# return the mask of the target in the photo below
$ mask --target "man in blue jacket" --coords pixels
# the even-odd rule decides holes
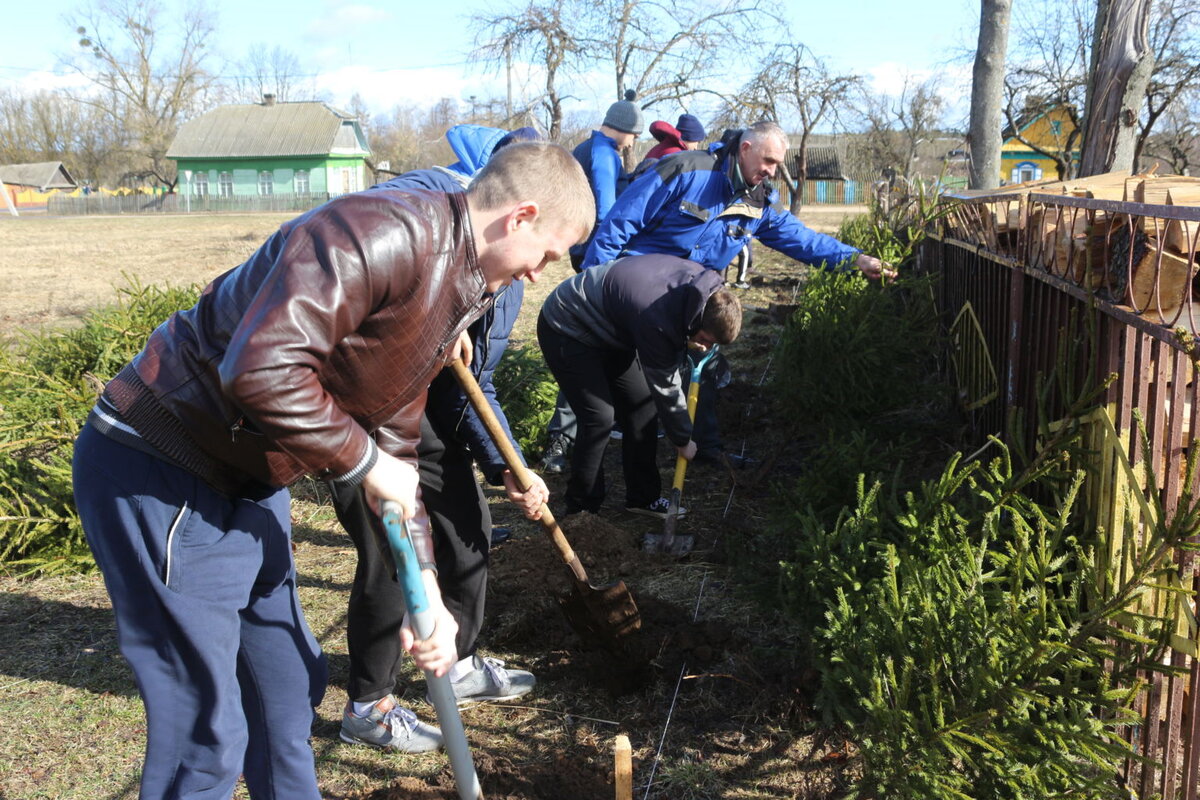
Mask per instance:
[[[731,130],[706,151],[686,151],[660,161],[630,184],[598,224],[580,267],[584,269],[609,262],[621,256],[660,253],[689,259],[714,270],[722,270],[754,239],[801,262],[828,269],[858,268],[867,278],[891,277],[896,273],[877,259],[824,234],[811,231],[792,214],[773,208],[779,196],[770,180],[785,157],[788,143],[785,132],[774,122],[759,122],[744,130]],[[715,387],[704,386],[697,411],[696,434],[701,460],[719,460],[721,448],[715,417]]]
[[[787,137],[777,124],[762,121],[745,130],[731,130],[707,151],[687,151],[662,160],[626,188],[597,226],[581,266],[585,269],[625,255],[664,253],[693,260],[711,269],[723,270],[752,238],[797,260],[834,270],[851,263],[871,279],[892,272],[877,259],[862,253],[832,237],[811,231],[792,214],[772,208],[779,194],[770,181],[787,153]]]
[[[430,518],[439,585],[445,606],[458,624],[456,647],[459,659],[449,672],[459,703],[520,697],[532,689],[536,679],[529,672],[505,668],[501,661],[476,655],[476,640],[483,623],[491,524],[487,503],[474,476],[474,463],[491,485],[505,486],[511,499],[535,519],[549,492],[538,477],[529,492],[522,493],[453,375],[443,370],[430,385],[417,450],[421,497]],[[349,663],[348,696],[340,736],[343,741],[409,752],[429,751],[442,745],[441,732],[398,704],[393,693],[402,656],[398,634],[405,607],[387,546],[374,535],[371,524],[372,513],[359,490],[332,487],[338,518],[357,546],[358,563],[350,597],[347,630]],[[531,127],[511,132],[475,125],[457,125],[445,134],[459,160],[453,165],[409,172],[372,188],[461,192],[494,152],[513,141],[541,138]],[[496,293],[494,306],[467,329],[474,351],[470,367],[513,445],[519,450],[496,398],[492,377],[522,305],[524,283],[515,282]],[[377,444],[386,451],[391,440],[385,427],[380,433]]]

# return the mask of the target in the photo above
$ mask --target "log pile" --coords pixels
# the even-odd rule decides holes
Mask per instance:
[[[1200,178],[1117,172],[1066,181],[1038,181],[991,190],[956,193],[953,197],[990,210],[950,218],[990,230],[987,238],[1004,249],[1018,249],[1014,243],[1021,242],[1030,264],[1081,285],[1104,293],[1108,299],[1165,322],[1171,321],[1191,298],[1200,247],[1200,221],[1163,218],[1171,206],[1200,207]],[[1059,195],[1138,204],[1165,209],[1125,207],[1083,208],[1056,204],[1037,195]],[[966,231],[952,230],[948,233],[971,240]]]

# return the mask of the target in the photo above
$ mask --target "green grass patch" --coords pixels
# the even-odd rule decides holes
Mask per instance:
[[[118,303],[89,312],[80,327],[67,331],[25,331],[0,347],[0,562],[16,572],[41,573],[87,568],[92,562],[72,501],[71,462],[74,440],[105,382],[142,349],[150,333],[174,311],[194,305],[199,288],[164,288],[145,286],[133,281],[121,291]]]

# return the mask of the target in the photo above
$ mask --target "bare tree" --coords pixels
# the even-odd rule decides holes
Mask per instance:
[[[1074,152],[1079,142],[1082,128],[1081,113],[1085,106],[1088,68],[1094,17],[1087,0],[1042,0],[1019,4],[1012,29],[1015,38],[1012,67],[1005,79],[1003,112],[1006,125],[1005,136],[1014,138],[1030,149],[1054,161],[1059,179],[1073,178],[1076,167]],[[1070,124],[1064,125],[1051,141],[1039,142],[1025,136],[1023,130],[1029,121],[1060,108]]]
[[[585,7],[589,30],[586,57],[611,66],[615,84],[614,99],[624,97],[626,90],[633,88],[643,109],[668,100],[680,103],[700,93],[717,93],[711,87],[720,83],[719,78],[730,73],[738,60],[751,62],[758,51],[757,43],[763,41],[762,32],[782,24],[762,0],[716,0],[710,3],[698,3],[685,0],[603,0],[599,5]]]
[[[1189,107],[1188,102],[1180,103],[1181,98],[1196,87],[1200,75],[1200,0],[1158,0],[1154,6],[1149,29],[1150,46],[1154,54],[1155,66],[1146,90],[1145,107],[1139,118],[1139,129],[1135,146],[1135,165],[1148,146],[1148,141],[1156,125],[1161,121],[1167,124],[1167,140],[1181,131],[1178,109]],[[1174,119],[1163,119],[1174,111]]]
[[[574,66],[583,52],[583,24],[587,10],[584,0],[531,0],[522,8],[511,12],[481,17],[475,24],[475,47],[472,56],[511,71],[513,59],[521,59],[544,72],[544,90],[536,101],[545,113],[545,127],[551,140],[559,140],[563,115],[563,99],[559,83],[564,74]]]
[[[233,79],[233,87],[237,97],[242,102],[259,102],[265,94],[274,94],[279,102],[316,99],[315,74],[303,74],[300,60],[294,53],[278,45],[272,48],[260,42],[251,47],[245,58],[235,63],[236,74]]]
[[[1096,15],[1095,33],[1087,91],[1086,112],[1079,175],[1086,176],[1107,172],[1115,168],[1129,168],[1133,166],[1138,113],[1144,101],[1154,63],[1147,36],[1151,0],[1099,0]]]
[[[444,98],[430,109],[422,109],[412,106],[398,106],[388,115],[376,116],[370,123],[372,153],[375,164],[387,163],[389,172],[400,173],[415,169],[448,164],[454,160],[454,156],[444,136],[447,129],[462,121],[459,115],[457,102],[451,98]]]
[[[856,148],[858,158],[870,171],[891,170],[905,177],[913,176],[922,145],[930,145],[937,137],[945,105],[938,89],[937,75],[922,82],[906,75],[900,96],[866,95],[861,104],[865,127]]]
[[[999,182],[1001,140],[1001,105],[1003,98],[1005,65],[1012,0],[981,0],[980,27],[973,71],[969,134],[970,154],[969,188],[995,188]]]
[[[1192,87],[1181,93],[1159,118],[1157,130],[1145,140],[1142,152],[1142,162],[1152,159],[1162,162],[1174,173],[1189,176],[1195,166],[1200,164],[1200,88]]]
[[[0,92],[0,163],[26,163],[61,160],[76,179],[99,184],[117,177],[112,171],[118,167],[114,153],[120,147],[119,133],[91,107],[82,104],[64,93],[42,92],[25,95],[9,88]]]
[[[782,164],[781,175],[790,192],[790,212],[799,213],[803,203],[803,190],[808,174],[807,150],[811,137],[821,124],[837,123],[841,107],[862,88],[862,76],[833,74],[825,62],[817,56],[805,44],[778,44],[771,52],[760,70],[737,96],[735,117],[742,121],[775,120],[791,128],[794,123],[799,134],[799,153],[794,174],[789,163]]]
[[[129,135],[129,147],[136,160],[129,170],[132,178],[147,178],[171,188],[177,181],[174,164],[164,157],[181,123],[199,110],[216,79],[204,67],[207,43],[214,30],[211,13],[202,5],[189,6],[180,16],[171,15],[174,24],[167,22],[158,0],[96,0],[74,14],[79,47],[92,54],[90,65],[71,58],[70,63],[92,83],[93,91],[78,95],[79,101],[106,112],[112,125],[125,128]]]

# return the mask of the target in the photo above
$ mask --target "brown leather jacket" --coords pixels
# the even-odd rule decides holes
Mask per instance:
[[[174,314],[151,335],[144,350],[106,387],[105,398],[140,435],[162,453],[226,493],[242,492],[256,483],[281,488],[308,472],[324,479],[361,480],[376,451],[369,435],[384,424],[402,440],[388,443],[387,452],[414,460],[427,386],[442,366],[455,337],[492,304],[477,259],[464,195],[374,190],[340,197],[284,225],[245,263],[212,281],[193,308]]]

